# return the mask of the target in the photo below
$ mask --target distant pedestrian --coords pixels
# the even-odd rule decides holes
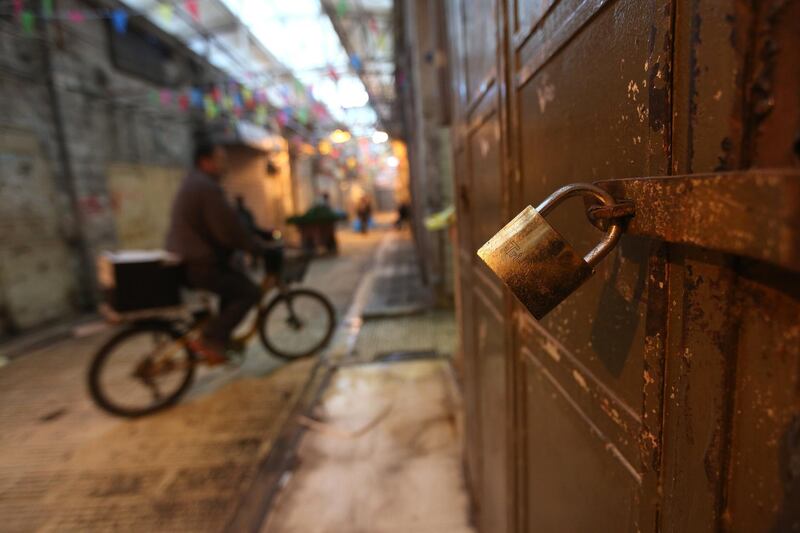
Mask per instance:
[[[360,223],[360,232],[365,235],[368,231],[369,224],[371,220],[372,210],[371,202],[368,196],[365,195],[359,200],[356,212]]]
[[[266,229],[259,227],[251,210],[246,205],[243,197],[240,195],[235,197],[236,203],[236,211],[243,225],[250,231],[266,241],[273,241],[280,238],[280,232],[273,229]]]
[[[410,214],[410,207],[407,201],[402,201],[398,206],[398,217],[395,223],[396,229],[401,229],[409,222]]]
[[[273,242],[279,240],[282,236],[281,232],[275,229],[264,229],[259,227],[252,212],[246,205],[243,197],[240,195],[236,197],[236,211],[243,225],[252,233],[256,235],[265,242]],[[280,272],[283,261],[283,250],[279,247],[268,247],[262,251],[261,257],[264,266],[267,272],[274,273]],[[258,260],[256,256],[251,257]]]

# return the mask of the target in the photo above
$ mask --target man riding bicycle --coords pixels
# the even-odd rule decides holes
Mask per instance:
[[[184,280],[189,287],[207,290],[219,296],[219,311],[215,316],[207,306],[182,309],[179,314],[156,308],[146,313],[124,313],[118,316],[122,327],[96,351],[88,370],[89,393],[97,405],[111,414],[128,417],[143,416],[171,406],[190,389],[198,365],[227,363],[226,351],[232,343],[238,352],[257,334],[265,353],[287,361],[317,354],[331,340],[336,324],[336,310],[325,295],[311,288],[300,286],[312,256],[306,252],[290,247],[284,261],[284,247],[279,233],[258,228],[252,215],[245,213],[243,204],[239,214],[227,199],[220,181],[227,168],[226,150],[211,140],[197,142],[193,168],[183,180],[173,202],[166,249],[182,258],[185,273]],[[241,251],[250,252],[263,266],[264,275],[257,286],[242,269],[234,266],[234,254]],[[232,338],[232,333],[253,307],[253,319]]]
[[[220,298],[219,312],[207,324],[200,339],[192,341],[191,349],[212,366],[228,361],[225,354],[232,332],[249,311],[259,300],[262,293],[244,272],[233,267],[231,260],[235,252],[244,251],[260,257],[267,249],[266,243],[244,226],[239,216],[226,197],[220,182],[227,169],[227,155],[224,147],[205,137],[197,142],[194,152],[194,167],[183,180],[173,202],[166,248],[183,259],[186,284],[190,287],[207,290],[216,294]]]

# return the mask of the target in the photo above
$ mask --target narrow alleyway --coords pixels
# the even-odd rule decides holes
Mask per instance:
[[[178,406],[160,414],[133,421],[113,418],[96,409],[85,392],[85,374],[90,356],[111,332],[105,331],[87,337],[68,339],[17,358],[0,370],[0,516],[5,517],[0,531],[220,531],[238,526],[237,516],[247,500],[262,494],[258,474],[281,432],[300,424],[307,431],[294,464],[307,464],[308,453],[328,437],[305,426],[311,419],[292,416],[298,400],[306,391],[316,360],[284,364],[265,353],[257,342],[250,346],[243,366],[203,371],[189,394]],[[363,464],[362,473],[408,459],[410,464],[427,464],[421,458],[375,455],[379,463],[361,455],[374,439],[385,441],[387,450],[393,449],[389,435],[399,428],[404,435],[424,426],[417,454],[427,457],[429,451],[439,458],[452,492],[451,505],[441,512],[455,512],[454,524],[466,523],[466,497],[461,486],[454,392],[447,380],[448,365],[441,362],[404,363],[377,379],[363,377],[383,375],[382,365],[351,366],[377,359],[403,358],[403,354],[446,355],[452,353],[455,334],[451,313],[414,309],[418,295],[399,301],[391,299],[392,276],[404,276],[409,295],[418,289],[408,285],[415,259],[408,234],[382,229],[364,236],[347,231],[340,232],[341,256],[314,260],[305,283],[327,293],[335,304],[341,324],[326,357],[349,366],[335,373],[311,417],[321,424],[336,424],[339,416],[356,425],[377,406],[392,403],[392,411],[366,443],[341,439],[335,445]],[[301,490],[292,482],[277,499],[279,509],[269,515],[280,522]],[[386,499],[410,479],[400,476],[379,485]],[[330,502],[331,518],[345,511],[360,503],[356,500]],[[336,531],[341,521],[318,522],[318,531]],[[369,493],[370,478],[361,478],[361,490]],[[366,308],[380,311],[376,317],[364,319]],[[353,385],[354,396],[345,395],[347,382]],[[419,425],[433,417],[436,428]],[[348,463],[333,458],[340,469]],[[368,514],[352,523],[361,525]],[[421,520],[429,519],[423,506]],[[357,383],[373,383],[366,389]]]

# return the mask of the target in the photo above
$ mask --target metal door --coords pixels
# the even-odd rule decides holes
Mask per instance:
[[[449,13],[462,24],[464,45],[452,45],[453,63],[464,66],[467,75],[455,81],[458,127],[465,134],[459,187],[469,204],[459,203],[460,230],[473,238],[460,240],[462,291],[472,295],[462,333],[477,340],[465,343],[465,361],[473,361],[475,379],[465,382],[467,396],[477,400],[466,416],[475,420],[481,437],[467,443],[481,476],[473,480],[482,531],[780,531],[800,523],[800,237],[799,166],[800,146],[800,2],[698,2],[658,0],[506,0],[498,4],[454,0]],[[476,248],[525,205],[536,204],[559,186],[576,181],[598,182],[619,197],[635,197],[638,211],[617,249],[600,265],[594,278],[538,323],[472,258]],[[599,233],[588,224],[583,203],[576,199],[548,218],[579,250],[591,249]],[[507,432],[498,446],[499,419]],[[505,477],[493,470],[504,464]]]
[[[467,472],[472,485],[479,528],[484,531],[504,531],[508,529],[507,503],[513,495],[510,489],[509,441],[511,422],[508,357],[509,347],[507,300],[500,283],[487,268],[477,262],[474,252],[478,244],[490,237],[505,216],[507,189],[504,185],[504,145],[501,141],[503,113],[498,70],[500,49],[498,45],[497,2],[485,0],[468,0],[464,2],[450,2],[449,10],[451,70],[453,74],[454,114],[457,118],[453,135],[454,155],[457,178],[459,291],[461,344],[463,348],[467,446],[466,455]]]

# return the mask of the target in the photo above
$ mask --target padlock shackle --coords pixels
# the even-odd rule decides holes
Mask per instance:
[[[567,199],[576,196],[592,196],[605,205],[613,205],[615,202],[612,196],[606,191],[594,185],[586,183],[576,183],[560,187],[537,206],[536,210],[540,215],[544,216]],[[611,219],[608,229],[603,240],[584,257],[584,261],[593,268],[612,250],[617,243],[622,233],[622,229],[618,220]]]

